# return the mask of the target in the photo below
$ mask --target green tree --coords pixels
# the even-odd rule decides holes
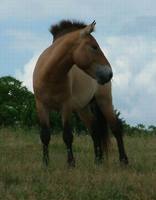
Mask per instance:
[[[36,118],[35,105],[34,101],[34,97],[33,95],[26,87],[22,86],[22,82],[21,82],[10,76],[8,76],[0,78],[0,125],[6,126],[10,125],[10,126],[19,124],[22,125],[31,126],[35,124],[37,119]]]
[[[153,134],[156,134],[156,126],[152,125],[151,125],[149,126],[148,127],[148,131]]]

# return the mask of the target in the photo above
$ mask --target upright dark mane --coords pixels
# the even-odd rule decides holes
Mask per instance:
[[[63,20],[59,23],[51,26],[49,30],[50,31],[54,38],[54,40],[57,38],[70,32],[72,32],[76,30],[81,29],[87,26],[85,23],[77,21]]]

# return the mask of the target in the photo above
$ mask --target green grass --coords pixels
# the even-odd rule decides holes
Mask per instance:
[[[66,151],[61,136],[53,136],[51,141],[50,150],[50,165],[48,169],[43,168],[42,163],[39,135],[35,134],[36,130],[28,132],[28,131],[21,130],[1,129],[0,132],[0,199],[7,200],[152,200],[156,199],[156,136],[141,136],[129,137],[127,136],[124,138],[128,156],[131,164],[127,167],[120,166],[118,159],[118,154],[116,144],[114,138],[112,138],[112,144],[110,150],[109,161],[105,160],[103,165],[97,167],[94,163],[94,156],[91,138],[88,136],[75,136],[74,145],[74,151],[76,159],[76,168],[72,169],[68,169],[66,162]]]

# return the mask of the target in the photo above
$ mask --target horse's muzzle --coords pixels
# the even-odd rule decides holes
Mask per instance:
[[[102,85],[108,82],[112,79],[113,75],[113,74],[112,70],[110,66],[106,65],[107,66],[99,66],[96,71],[96,78],[98,83]]]

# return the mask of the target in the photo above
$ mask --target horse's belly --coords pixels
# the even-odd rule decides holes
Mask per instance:
[[[72,69],[72,104],[73,109],[76,110],[84,108],[91,100],[94,96],[97,90],[98,86],[97,81],[92,78],[84,72],[81,70],[76,66],[75,65]]]

